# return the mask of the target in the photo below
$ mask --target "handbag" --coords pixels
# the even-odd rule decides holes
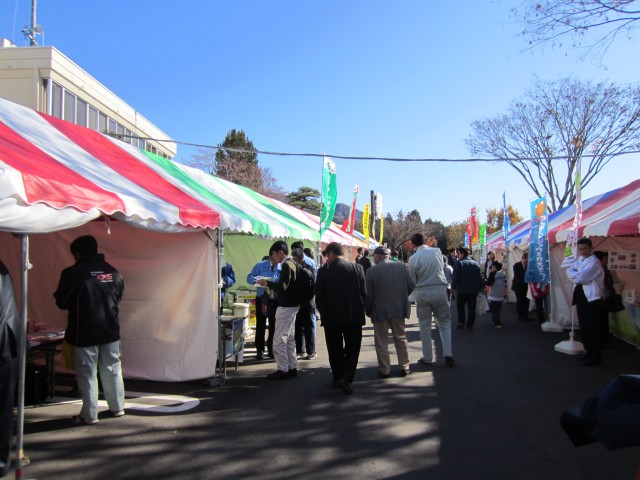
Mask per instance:
[[[625,307],[622,301],[622,295],[615,293],[609,297],[608,301],[607,310],[612,313],[619,312],[625,310]]]

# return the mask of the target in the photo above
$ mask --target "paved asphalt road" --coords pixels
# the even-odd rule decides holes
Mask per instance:
[[[558,424],[562,410],[580,403],[619,373],[640,373],[640,351],[614,338],[605,352],[605,366],[586,369],[573,357],[553,351],[556,343],[568,339],[568,333],[544,333],[535,322],[516,322],[514,304],[503,306],[504,329],[495,330],[486,314],[478,320],[474,332],[453,330],[455,368],[446,368],[439,353],[438,363],[431,367],[414,364],[420,355],[420,341],[416,318],[408,322],[412,375],[401,379],[396,366],[390,379],[379,379],[370,324],[366,325],[354,395],[348,396],[330,386],[330,375],[321,327],[318,334],[319,357],[312,361],[299,361],[299,378],[283,381],[267,381],[264,376],[275,368],[273,361],[255,362],[250,353],[238,371],[230,370],[225,386],[212,387],[202,382],[166,383],[127,381],[127,416],[117,419],[104,418],[95,426],[72,426],[67,419],[79,411],[78,400],[59,398],[62,402],[26,409],[25,450],[32,463],[24,469],[23,478],[44,480],[195,479],[480,479],[503,480],[550,479],[575,480],[632,480],[640,467],[640,447],[608,451],[599,443],[575,449]]]

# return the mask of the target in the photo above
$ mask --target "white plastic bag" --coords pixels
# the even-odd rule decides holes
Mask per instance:
[[[489,310],[489,304],[486,295],[482,294],[478,294],[476,300],[476,315],[481,315],[485,313],[485,312]]]

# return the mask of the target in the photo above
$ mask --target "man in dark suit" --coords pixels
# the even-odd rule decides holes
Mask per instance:
[[[514,264],[513,269],[513,277],[511,289],[516,294],[516,307],[518,320],[523,321],[528,321],[529,319],[528,315],[529,309],[529,300],[527,296],[528,288],[528,284],[525,280],[525,275],[528,263],[528,252],[524,252],[521,261]]]
[[[390,250],[384,246],[378,246],[374,252],[374,259],[375,265],[366,272],[366,284],[367,294],[365,304],[366,314],[371,318],[374,328],[374,340],[379,368],[379,373],[382,378],[389,378],[391,366],[388,345],[388,333],[391,329],[399,364],[401,368],[400,374],[404,377],[410,373],[410,365],[407,340],[405,332],[405,318],[409,318],[411,309],[408,295],[415,289],[415,280],[411,277],[407,268],[402,262],[389,260]]]
[[[365,323],[364,303],[366,296],[366,289],[364,272],[362,266],[347,261],[342,258],[344,254],[343,245],[333,242],[326,247],[328,266],[318,270],[316,285],[316,305],[320,313],[322,326],[325,330],[325,337],[334,384],[347,394],[354,393],[350,385],[353,381],[358,361],[362,338],[362,327]]]
[[[457,304],[458,328],[464,328],[465,324],[465,309],[467,310],[466,321],[466,326],[468,330],[473,330],[476,314],[476,303],[477,297],[482,288],[483,281],[479,264],[473,258],[469,257],[469,251],[464,247],[460,247],[458,250],[459,259],[456,263],[452,276],[452,289],[456,292]]]

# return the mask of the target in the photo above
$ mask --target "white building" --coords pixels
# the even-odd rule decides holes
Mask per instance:
[[[177,147],[173,140],[126,103],[63,54],[51,46],[35,47],[17,47],[3,37],[0,44],[0,97],[34,109],[40,112],[112,135],[128,143],[167,158],[173,158],[177,152]]]

